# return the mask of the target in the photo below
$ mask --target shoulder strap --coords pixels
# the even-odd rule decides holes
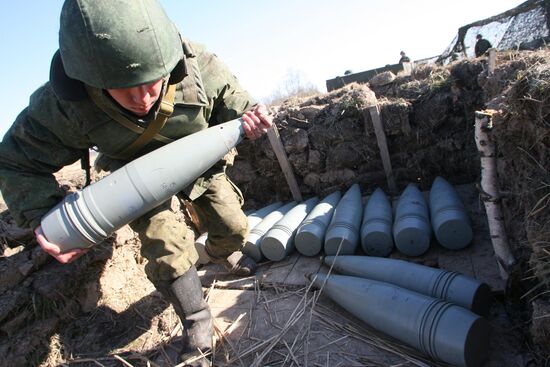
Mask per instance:
[[[85,172],[86,179],[85,183],[85,187],[90,185],[92,180],[90,162],[90,154],[89,149],[85,149],[82,153],[81,162],[81,167]]]
[[[173,112],[176,84],[169,84],[166,94],[162,98],[159,111],[155,120],[153,121],[144,129],[116,111],[103,101],[100,94],[101,90],[86,85],[86,89],[90,97],[95,104],[110,117],[123,126],[140,135],[134,142],[124,149],[116,154],[116,159],[130,159],[140,149],[153,139],[166,143],[172,142],[173,140],[158,134],[166,122]]]
[[[142,148],[153,139],[162,128],[168,119],[172,115],[174,108],[174,100],[176,84],[169,85],[166,93],[163,97],[160,103],[160,107],[156,119],[149,124],[145,130],[134,142],[124,149],[116,154],[118,156],[127,159],[131,158]]]

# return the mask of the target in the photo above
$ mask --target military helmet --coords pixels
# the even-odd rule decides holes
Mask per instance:
[[[66,0],[61,11],[59,38],[61,59],[67,76],[94,87],[104,89],[127,88],[156,81],[168,75],[174,70],[183,74],[179,69],[184,68],[182,43],[177,29],[156,0]],[[180,81],[184,75],[178,75]]]

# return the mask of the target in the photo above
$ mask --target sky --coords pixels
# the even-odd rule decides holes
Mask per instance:
[[[413,60],[440,55],[451,42],[459,27],[503,12],[520,4],[523,0],[282,0],[273,1],[233,0],[205,0],[197,1],[173,0],[159,0],[184,37],[205,44],[208,50],[218,55],[238,78],[241,84],[258,100],[266,100],[287,81],[290,75],[299,75],[303,82],[316,86],[320,92],[326,92],[325,81],[344,74],[346,70],[358,72],[397,63],[401,49]],[[3,86],[0,90],[0,138],[4,135],[20,111],[26,107],[31,93],[48,80],[50,61],[58,46],[59,15],[63,0],[29,0],[13,1],[3,0],[5,3],[0,14],[0,73]]]

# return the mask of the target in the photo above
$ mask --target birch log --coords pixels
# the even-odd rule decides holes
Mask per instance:
[[[492,127],[492,117],[495,111],[476,111],[475,116],[475,138],[477,147],[480,154],[481,168],[481,197],[484,202],[492,244],[499,267],[500,272],[502,279],[507,279],[509,272],[515,261],[509,245],[500,204],[501,198],[497,184],[496,147],[491,135]]]

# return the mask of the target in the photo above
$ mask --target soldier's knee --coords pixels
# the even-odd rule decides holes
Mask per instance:
[[[242,237],[246,237],[248,233],[248,224],[246,216],[244,214],[240,215],[236,213],[236,214],[228,216],[229,217],[224,218],[223,224],[221,223],[225,228],[222,229],[222,231],[227,233],[232,236]]]

